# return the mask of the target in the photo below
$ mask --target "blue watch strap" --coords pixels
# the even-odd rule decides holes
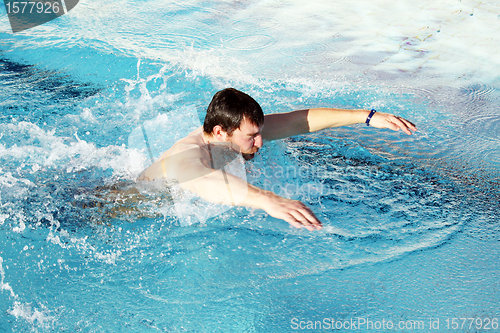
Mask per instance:
[[[374,109],[372,109],[365,122],[367,126],[371,126],[369,124],[372,117],[377,111]]]

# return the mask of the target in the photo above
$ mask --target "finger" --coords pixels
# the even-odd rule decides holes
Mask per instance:
[[[297,211],[294,211],[290,213],[290,214],[297,223],[299,223],[308,230],[312,232],[315,228],[302,214]]]
[[[399,117],[394,116],[390,118],[389,117],[388,121],[396,126],[396,131],[400,129],[404,131],[406,134],[411,135],[412,133],[409,129],[407,125],[401,120],[400,121]]]
[[[318,230],[322,228],[321,223],[314,215],[306,206],[302,206],[302,207],[291,213],[296,220],[304,225],[308,230],[312,231],[316,229]]]
[[[317,230],[320,230],[322,228],[322,224],[312,211],[307,207],[304,207],[304,209],[300,211],[305,218],[306,218],[308,222],[314,226]]]
[[[397,118],[406,124],[407,127],[408,125],[408,127],[416,130],[417,128],[417,126],[415,124],[408,120],[402,117],[398,116],[395,117]]]
[[[289,223],[292,226],[299,229],[303,227],[303,226],[295,217],[290,214],[289,214],[287,218],[285,218],[285,221]]]
[[[314,230],[314,226],[310,223],[309,222],[301,213],[296,210],[293,210],[288,213],[288,214],[290,222],[289,223],[293,222],[294,223],[298,223],[302,226],[309,230],[309,231],[313,231]]]
[[[399,119],[404,122],[407,126],[408,127],[414,130],[415,132],[417,129],[416,125],[412,123],[412,122],[405,119],[401,117],[396,117]]]

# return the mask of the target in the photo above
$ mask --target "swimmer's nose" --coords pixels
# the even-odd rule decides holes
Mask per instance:
[[[254,146],[258,148],[261,148],[263,145],[263,140],[261,135],[257,135],[255,138]]]

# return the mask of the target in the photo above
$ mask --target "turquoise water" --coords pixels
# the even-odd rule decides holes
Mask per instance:
[[[12,34],[3,7],[0,11],[0,313],[0,331],[169,332],[266,332],[327,331],[335,324],[356,323],[355,331],[427,332],[436,327],[442,332],[500,331],[494,324],[499,318],[499,259],[500,91],[497,50],[500,8],[498,3],[461,2],[457,4],[400,2],[392,9],[379,2],[340,3],[253,3],[196,1],[164,3],[129,1],[100,4],[82,1],[67,15],[22,33]],[[415,122],[420,130],[413,136],[359,126],[329,130],[267,143],[256,158],[247,164],[247,178],[252,184],[307,203],[324,224],[324,230],[315,233],[294,229],[260,211],[239,207],[215,206],[180,193],[154,190],[138,186],[143,201],[125,205],[105,199],[112,186],[133,187],[135,178],[150,162],[151,157],[135,134],[146,131],[154,157],[199,125],[213,93],[229,85],[251,94],[268,114],[318,106],[369,108],[395,113]],[[459,327],[455,330],[453,318],[474,318]]]

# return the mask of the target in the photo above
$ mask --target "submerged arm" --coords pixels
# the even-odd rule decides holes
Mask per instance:
[[[270,191],[266,191],[252,185],[241,179],[226,172],[222,169],[215,169],[209,168],[203,164],[199,158],[186,158],[179,162],[177,170],[181,170],[175,177],[179,182],[181,187],[198,195],[210,202],[229,205],[245,206],[263,210],[273,217],[285,220],[291,225],[297,228],[305,227],[309,230],[321,229],[321,223],[315,216],[309,208],[300,201],[287,199],[279,196]]]
[[[265,124],[262,136],[266,140],[274,140],[296,135],[315,132],[323,129],[337,127],[346,126],[365,122],[370,112],[369,110],[351,110],[327,108],[313,108],[313,109],[293,111],[292,112],[272,114],[265,116]],[[408,135],[412,134],[411,130],[416,131],[415,125],[408,121],[400,117],[389,114],[376,112],[372,117],[369,125],[378,128],[388,128],[395,131],[402,130]]]

